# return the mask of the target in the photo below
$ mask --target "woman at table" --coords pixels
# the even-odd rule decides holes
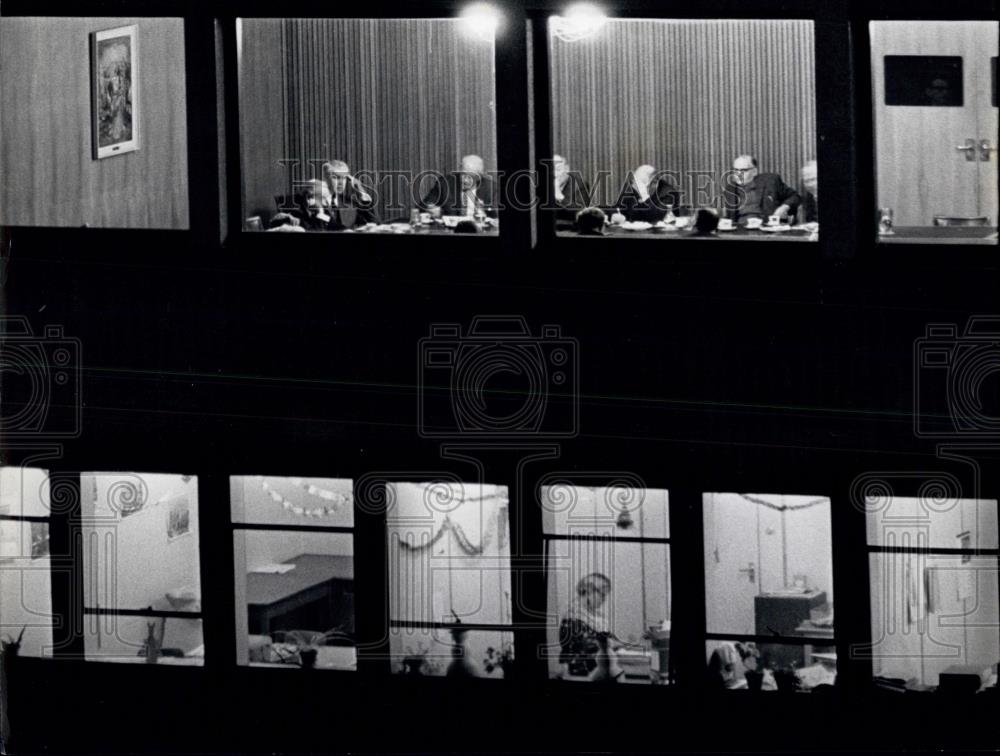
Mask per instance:
[[[586,184],[578,173],[571,171],[568,161],[562,155],[553,155],[553,200],[556,206],[556,221],[561,225],[569,225],[574,221],[578,212],[589,205],[590,192]]]
[[[669,206],[676,213],[680,205],[680,193],[668,177],[653,166],[648,164],[639,166],[631,174],[616,203],[615,214],[612,218],[615,223],[623,220],[656,223],[664,219]]]
[[[562,620],[559,628],[560,650],[559,662],[563,667],[563,676],[595,682],[619,682],[624,673],[617,660],[615,639],[609,629],[604,607],[611,593],[611,580],[602,573],[593,572],[581,578],[576,587],[576,596]]]

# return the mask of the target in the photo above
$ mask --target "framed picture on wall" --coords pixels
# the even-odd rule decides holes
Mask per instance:
[[[169,499],[166,503],[168,507],[168,521],[167,530],[168,540],[173,540],[190,532],[190,509],[189,500],[186,494]]]
[[[92,33],[91,40],[92,134],[93,158],[98,159],[138,151],[140,143],[138,39],[138,26],[131,25]]]

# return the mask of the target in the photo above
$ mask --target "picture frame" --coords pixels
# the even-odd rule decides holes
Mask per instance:
[[[92,152],[94,160],[134,152],[140,149],[140,105],[139,101],[140,79],[138,25],[130,25],[91,33]]]
[[[180,495],[166,501],[167,507],[167,531],[168,541],[172,541],[190,533],[190,503],[187,495]]]

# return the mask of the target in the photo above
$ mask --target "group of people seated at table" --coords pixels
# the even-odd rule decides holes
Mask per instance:
[[[341,160],[333,160],[322,165],[323,178],[310,180],[302,184],[291,200],[279,199],[279,211],[270,219],[268,231],[341,231],[380,223],[372,195],[350,171],[348,164]],[[436,176],[417,204],[419,210],[467,218],[471,223],[465,224],[460,221],[454,228],[459,232],[479,231],[475,221],[495,212],[496,206],[494,184],[486,172],[484,159],[471,153],[462,158],[459,170],[448,176]]]
[[[552,162],[553,194],[558,228],[573,228],[581,234],[601,234],[608,219],[613,224],[642,221],[652,224],[678,216],[693,214],[693,209],[683,203],[683,195],[668,173],[646,163],[632,171],[612,208],[600,208],[593,204],[592,192],[579,172],[572,171],[566,157],[555,155]],[[726,174],[722,189],[722,216],[737,226],[753,225],[752,219],[807,223],[817,222],[817,162],[809,161],[801,169],[802,194],[786,184],[778,174],[760,171],[756,157],[742,154],[733,160],[731,171]],[[373,198],[342,159],[323,164],[323,178],[305,182],[291,202],[283,202],[269,224],[269,231],[339,231],[380,223]],[[495,214],[498,206],[496,186],[479,155],[464,155],[459,170],[446,177],[438,174],[417,203],[418,210],[468,219],[469,223],[456,223],[455,231],[478,231],[477,221]],[[709,227],[714,216],[718,225],[719,214],[710,212],[696,214],[692,230],[710,234],[716,226]]]
[[[668,173],[645,163],[631,172],[616,201],[613,208],[602,208],[592,203],[590,190],[579,174],[570,170],[568,160],[557,154],[553,160],[554,200],[557,205],[557,226],[564,230],[571,228],[584,235],[602,234],[606,223],[645,222],[654,224],[674,216],[694,215],[692,232],[707,234],[713,232],[718,224],[720,212],[707,209],[697,211],[682,202],[683,195]],[[757,158],[751,155],[740,155],[734,159],[731,170],[723,181],[721,217],[738,227],[753,225],[753,219],[805,224],[818,222],[817,198],[818,194],[817,165],[815,160],[808,161],[801,169],[802,194],[787,185],[777,173],[760,172]]]

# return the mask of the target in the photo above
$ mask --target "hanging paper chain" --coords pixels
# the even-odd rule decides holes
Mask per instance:
[[[412,544],[404,539],[400,539],[400,547],[411,552],[419,552],[430,548],[442,538],[446,532],[450,531],[454,534],[459,547],[468,556],[480,556],[491,541],[494,530],[500,530],[498,522],[501,518],[501,513],[506,511],[505,506],[499,510],[495,516],[489,518],[489,525],[487,531],[483,534],[482,543],[478,546],[473,544],[465,533],[461,525],[454,523],[447,514],[442,525],[430,540],[419,544]],[[504,533],[499,533],[499,545],[502,550],[504,543]]]
[[[315,497],[331,502],[330,506],[306,507],[296,504],[288,500],[262,477],[258,477],[261,487],[275,503],[280,505],[284,510],[300,516],[317,518],[337,514],[342,507],[351,503],[351,497],[345,494],[320,488],[300,478],[289,478],[290,482]]]
[[[777,511],[787,511],[803,509],[821,504],[828,503],[827,497],[821,497],[802,504],[794,505],[777,505],[771,502],[746,494],[740,494],[741,497],[752,503],[764,506]]]

